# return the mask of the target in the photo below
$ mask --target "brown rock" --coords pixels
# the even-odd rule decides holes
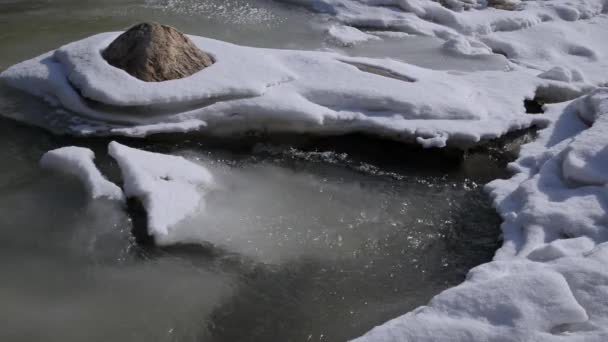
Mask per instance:
[[[213,58],[199,49],[194,44],[187,36],[172,27],[155,23],[142,23],[132,27],[114,40],[102,53],[105,60],[113,66],[124,70],[138,79],[149,82],[156,82],[183,78],[191,75],[213,64]]]

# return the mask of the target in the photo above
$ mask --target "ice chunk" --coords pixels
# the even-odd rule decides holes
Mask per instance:
[[[338,45],[347,46],[352,46],[357,44],[363,42],[371,40],[379,40],[380,38],[374,35],[369,34],[361,31],[353,27],[340,25],[332,25],[327,32],[331,41]]]
[[[50,151],[44,154],[40,161],[40,165],[44,168],[54,170],[75,176],[83,183],[92,198],[97,198],[104,197],[109,199],[122,201],[124,198],[122,190],[116,185],[105,178],[97,168],[94,163],[95,156],[93,151],[87,148],[72,146],[64,147]]]
[[[213,177],[206,168],[181,157],[149,152],[128,147],[112,141],[108,147],[109,153],[117,162],[122,172],[125,194],[129,197],[136,197],[146,209],[148,221],[148,234],[161,238],[168,234],[172,226],[197,210],[204,193],[213,183]]]

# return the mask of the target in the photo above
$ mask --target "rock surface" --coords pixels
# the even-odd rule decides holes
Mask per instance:
[[[201,50],[184,34],[172,27],[155,23],[142,23],[132,27],[117,38],[104,50],[102,54],[105,60],[113,66],[124,70],[138,79],[149,82],[156,82],[183,78],[191,75],[213,64],[213,58]]]

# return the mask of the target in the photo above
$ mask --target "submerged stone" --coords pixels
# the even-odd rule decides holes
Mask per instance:
[[[102,53],[105,60],[113,66],[122,69],[138,79],[149,82],[156,82],[183,78],[191,75],[215,63],[211,56],[202,51],[184,34],[172,27],[155,23],[142,23],[132,27],[114,40]]]

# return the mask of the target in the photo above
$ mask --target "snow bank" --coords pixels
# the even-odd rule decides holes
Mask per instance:
[[[108,147],[109,153],[117,162],[122,172],[125,194],[129,197],[134,197],[140,200],[147,213],[148,223],[148,233],[156,238],[158,244],[169,232],[171,227],[200,208],[200,202],[205,190],[208,190],[213,183],[213,178],[206,168],[180,157],[144,151],[128,147],[112,141]]]
[[[40,165],[45,168],[72,175],[78,178],[85,186],[87,191],[93,199],[103,197],[113,200],[124,200],[123,192],[119,187],[105,178],[97,168],[94,163],[95,156],[93,151],[87,148],[71,146],[57,149],[48,152],[44,154],[40,161]]]
[[[524,99],[533,98],[539,88],[563,89],[568,93],[579,93],[584,86],[537,77],[532,73],[513,70],[509,71],[457,72],[429,70],[393,60],[349,57],[329,52],[277,50],[244,47],[201,37],[191,37],[194,43],[214,56],[217,62],[211,67],[184,79],[150,83],[139,80],[105,62],[99,53],[120,33],[103,33],[68,45],[10,68],[0,74],[0,79],[10,85],[40,97],[61,110],[61,115],[42,115],[28,119],[44,127],[56,129],[58,121],[64,123],[64,130],[71,134],[88,135],[92,134],[141,136],[163,132],[180,132],[196,130],[213,135],[231,135],[253,131],[328,134],[360,132],[408,142],[420,141],[425,146],[466,146],[541,122],[543,117],[525,114]],[[458,43],[455,49],[474,54],[482,48],[467,41]]]
[[[470,271],[465,282],[438,295],[427,305],[374,329],[357,341],[608,341],[608,270],[605,266],[608,261],[608,223],[606,213],[608,206],[608,179],[605,175],[608,170],[608,140],[605,133],[608,129],[608,88],[599,88],[590,94],[572,102],[548,106],[549,127],[541,132],[537,140],[522,147],[519,159],[509,166],[516,174],[510,179],[492,181],[487,187],[504,222],[502,226],[505,241],[494,261],[477,267]]]

